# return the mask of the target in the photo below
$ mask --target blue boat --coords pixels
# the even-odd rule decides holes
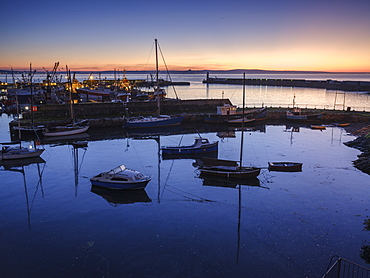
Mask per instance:
[[[187,155],[198,154],[207,153],[218,152],[218,141],[212,142],[208,142],[210,141],[206,138],[201,137],[197,137],[196,136],[195,141],[192,145],[188,146],[165,146],[161,148],[162,150],[162,155]]]
[[[176,116],[160,115],[158,116],[141,117],[135,118],[130,118],[126,120],[123,124],[124,128],[132,129],[137,128],[156,128],[163,127],[180,125],[184,119],[184,116]]]

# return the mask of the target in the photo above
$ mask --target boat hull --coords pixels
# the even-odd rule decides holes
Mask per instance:
[[[17,151],[14,150],[8,153],[4,153],[2,152],[0,156],[0,160],[6,160],[21,159],[34,158],[38,157],[43,153],[44,149],[29,150],[25,150],[19,149],[21,150]]]
[[[305,121],[316,120],[321,119],[323,114],[322,113],[316,114],[304,114],[296,115],[292,113],[287,112],[286,114],[286,118],[287,120],[296,121]]]
[[[66,127],[62,127],[66,130],[58,131],[47,131],[43,132],[43,135],[46,137],[52,137],[65,136],[74,135],[86,132],[89,128],[89,126],[84,126],[82,127],[77,127],[79,128],[73,127],[70,128]]]
[[[187,147],[163,147],[162,150],[162,154],[165,155],[187,155],[198,154],[207,153],[218,152],[218,142],[214,142],[216,143],[211,143],[208,145],[197,148],[192,148],[191,146]]]
[[[127,128],[131,129],[140,128],[158,128],[163,127],[180,125],[184,119],[184,116],[178,116],[180,117],[162,118],[164,119],[158,118],[150,118],[139,120],[135,120],[131,121],[129,120],[124,123],[124,127]]]
[[[144,189],[147,185],[149,183],[150,179],[144,181],[136,182],[116,182],[108,180],[100,179],[93,177],[95,178],[90,179],[91,182],[93,186],[96,186],[105,188],[121,190],[122,189]]]
[[[268,162],[268,167],[269,171],[273,171],[288,172],[298,172],[302,171],[302,167],[303,163],[289,162]]]
[[[200,169],[201,176],[205,176],[220,177],[232,180],[232,179],[236,179],[238,180],[248,178],[253,178],[257,177],[260,173],[261,168],[251,167],[240,167],[235,170],[232,170],[224,169],[221,167],[214,167],[210,168],[204,168]]]

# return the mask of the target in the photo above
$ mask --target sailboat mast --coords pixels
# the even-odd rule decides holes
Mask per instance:
[[[244,121],[245,115],[244,115],[245,97],[245,72],[243,75],[243,96],[242,113],[242,131],[241,138],[240,155],[240,165],[239,165],[241,168],[242,164],[243,146],[244,136]]]
[[[31,120],[32,128],[34,128],[34,114],[33,109],[34,105],[33,92],[33,82],[32,80],[34,73],[32,73],[32,63],[30,63],[30,85],[31,101]]]
[[[157,103],[158,115],[160,115],[160,100],[159,83],[159,76],[158,59],[158,46],[157,39],[155,39],[155,49],[156,67],[156,87],[154,91],[154,93],[157,93]]]
[[[72,119],[72,123],[75,124],[73,109],[72,91],[72,84],[70,70],[69,71],[68,66],[66,66],[67,76],[67,82],[69,91],[70,105],[70,115]]]

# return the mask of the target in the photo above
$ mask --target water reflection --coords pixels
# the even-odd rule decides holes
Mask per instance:
[[[36,157],[34,158],[23,159],[15,160],[0,160],[0,164],[3,168],[3,171],[10,171],[20,173],[22,174],[22,178],[25,195],[26,201],[27,218],[29,231],[31,229],[31,211],[38,191],[40,190],[42,198],[44,198],[44,192],[42,182],[42,175],[44,171],[45,165],[46,164],[45,160],[40,157]],[[38,181],[35,190],[34,194],[32,199],[30,201],[29,194],[27,184],[27,180],[25,167],[36,164],[37,166]],[[40,164],[44,164],[42,168]]]
[[[73,165],[74,170],[75,190],[75,196],[77,196],[79,180],[79,173],[87,151],[87,142],[81,141],[76,141],[78,142],[73,142],[71,143],[72,147]],[[82,152],[82,156],[81,163],[79,163],[79,153],[80,149]]]
[[[113,190],[96,186],[92,186],[91,188],[91,192],[96,194],[100,196],[106,200],[111,206],[116,207],[117,207],[123,204],[145,203],[149,203],[152,201],[149,197],[144,189],[132,190]]]

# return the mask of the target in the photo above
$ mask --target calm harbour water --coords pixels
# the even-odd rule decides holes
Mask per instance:
[[[365,92],[347,92],[322,89],[290,87],[262,86],[246,86],[246,107],[260,107],[264,106],[273,107],[292,107],[294,95],[296,106],[303,108],[308,108],[346,110],[349,106],[352,110],[359,111],[366,111],[370,112],[370,94]],[[176,74],[171,76],[172,81],[186,81],[190,82],[190,86],[167,87],[167,96],[171,98],[190,99],[200,99],[229,98],[234,105],[242,107],[242,86],[238,85],[232,85],[212,84],[208,85],[201,83],[207,76],[204,74]],[[282,79],[330,80],[347,81],[370,81],[370,74],[252,74],[247,74],[245,78]],[[127,74],[126,76],[129,80],[142,79],[151,79],[145,74]],[[217,75],[217,77],[224,78],[242,78],[242,75],[231,74]],[[113,74],[100,76],[96,74],[93,79],[115,79]],[[76,77],[79,81],[87,80],[90,74],[77,74]],[[34,82],[41,82],[46,77],[43,75],[35,75]],[[163,75],[159,77],[168,80],[168,76]],[[5,81],[6,76],[0,76],[0,80]],[[122,79],[123,74],[115,76]],[[216,75],[210,74],[210,78]],[[9,83],[11,78],[7,77]]]
[[[43,163],[24,166],[24,173],[1,169],[0,218],[0,277],[322,277],[332,256],[338,255],[361,265],[366,265],[359,255],[363,244],[370,241],[370,233],[364,229],[363,221],[370,217],[369,206],[370,191],[369,176],[355,169],[352,165],[360,151],[347,147],[342,143],[355,139],[342,128],[330,127],[323,131],[300,127],[298,132],[292,132],[291,126],[279,125],[267,125],[257,130],[244,133],[243,164],[267,167],[267,161],[292,161],[303,162],[303,171],[296,173],[270,172],[264,168],[259,178],[260,186],[225,187],[220,184],[203,185],[203,180],[196,177],[195,159],[161,159],[158,153],[158,146],[191,144],[197,133],[182,135],[160,136],[157,140],[126,138],[119,129],[109,133],[91,130],[87,148],[74,150],[71,145],[49,142],[44,144]],[[131,196],[102,192],[93,193],[89,179],[97,173],[111,169],[121,164],[153,177],[144,193]],[[239,160],[241,131],[235,131],[235,137],[220,138],[216,132],[200,133],[212,141],[219,140],[219,158]],[[2,115],[0,119],[0,141],[9,141],[8,116]],[[128,204],[126,199],[135,200]]]

